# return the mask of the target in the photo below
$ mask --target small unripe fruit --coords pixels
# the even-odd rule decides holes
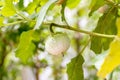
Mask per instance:
[[[69,48],[70,44],[70,40],[68,36],[66,35],[68,34],[62,33],[56,33],[53,35],[48,37],[45,44],[45,48],[47,52],[53,55],[58,55],[63,53]]]

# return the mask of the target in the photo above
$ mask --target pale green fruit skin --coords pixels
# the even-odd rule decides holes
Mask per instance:
[[[47,52],[53,55],[58,55],[64,53],[66,50],[67,52],[68,47],[69,49],[70,44],[70,40],[66,33],[57,33],[53,35],[48,37],[45,43],[45,48]]]

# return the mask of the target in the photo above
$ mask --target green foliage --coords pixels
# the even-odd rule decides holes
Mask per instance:
[[[44,5],[46,6],[43,6],[39,13],[35,27],[35,29],[39,29],[39,28],[41,25],[45,16],[47,11],[49,8],[56,0],[50,0]]]
[[[117,30],[116,32],[116,24],[115,23],[117,15],[116,16],[117,12],[117,9],[114,7],[110,7],[112,8],[109,8],[108,12],[104,14],[103,15],[99,20],[97,26],[94,31],[95,32],[105,34],[116,34]],[[104,50],[107,50],[109,47],[109,45],[112,40],[113,39],[104,38],[96,37],[92,37],[92,42],[91,40],[92,45],[91,43],[91,49],[96,53],[101,53],[103,49]]]
[[[30,14],[32,14],[35,10],[37,7],[37,5],[41,5],[40,4],[39,0],[34,0],[33,2],[29,3],[30,4],[26,7],[26,11]]]
[[[4,0],[4,6],[1,12],[2,15],[8,17],[14,15],[16,12],[15,8],[13,4],[13,0]]]
[[[24,8],[24,0],[19,0],[18,7],[20,10]]]
[[[67,66],[68,79],[71,80],[84,80],[83,74],[83,70],[82,65],[84,61],[83,57],[79,54],[77,57],[73,58],[69,64]]]
[[[67,4],[66,2],[67,6],[67,7],[71,8],[71,9],[76,7],[80,2],[82,0],[74,0],[76,1],[72,0],[67,0]]]
[[[65,80],[64,75],[66,72],[68,75],[68,80],[104,80],[99,78],[102,77],[107,79],[105,80],[118,80],[119,78],[115,79],[115,76],[111,74],[112,75],[106,77],[111,71],[115,69],[115,67],[119,65],[119,53],[120,55],[119,48],[120,42],[119,38],[120,34],[120,17],[119,19],[120,13],[120,0],[0,0],[0,80],[22,80],[24,76],[21,70],[23,69],[25,65],[26,65],[32,68],[31,71],[34,70],[33,74],[37,80],[39,74],[43,74],[46,69],[46,65],[48,70],[49,67],[51,71],[50,76],[56,80]],[[63,49],[68,45],[62,43],[70,43],[66,40],[62,41],[59,36],[57,41],[61,40],[58,45],[55,40],[54,39],[52,44],[50,41],[51,48],[45,48],[45,44],[48,44],[46,40],[47,36],[51,35],[53,38],[53,34],[58,32],[62,33],[66,32],[71,40],[72,42],[68,51],[66,51],[64,57],[55,53],[55,56],[48,54],[47,49],[51,49],[53,51]],[[80,54],[72,59],[70,63],[65,63],[74,55],[74,56],[81,51],[82,46],[84,51],[83,51],[82,55]],[[92,61],[94,57],[100,57],[100,59],[93,62]],[[75,26],[71,26],[66,23],[68,22],[71,24],[76,24]],[[106,50],[110,54],[103,54]],[[111,41],[116,39],[115,38],[119,39],[114,42]],[[82,71],[84,67],[85,72]],[[102,54],[102,57],[98,56]],[[98,76],[96,74],[98,70]],[[112,73],[115,74],[114,70]],[[103,63],[99,61],[104,61]],[[101,68],[101,63],[103,65]],[[24,74],[26,78],[28,77]],[[28,78],[31,76],[29,74]],[[81,34],[83,33],[88,35]],[[110,62],[112,59],[112,63]],[[112,46],[109,45],[112,44]],[[58,47],[61,46],[63,47]],[[44,61],[41,60],[46,60]],[[57,44],[57,48],[56,45]],[[54,49],[53,48],[54,45]],[[67,68],[66,65],[67,64]]]
[[[3,6],[3,1],[0,1],[0,6]]]
[[[105,4],[104,0],[91,0],[90,8],[91,10],[89,14],[90,15],[99,8]]]
[[[0,26],[3,25],[4,18],[2,17],[0,17]]]
[[[41,6],[42,6],[49,0],[33,0],[33,2],[29,3],[29,5],[24,9],[30,14],[34,13],[32,12],[37,12]]]
[[[31,59],[33,54],[34,54],[36,46],[35,45],[33,42],[34,41],[38,41],[39,40],[39,36],[38,33],[37,33],[33,30],[29,30],[31,31],[24,32],[22,33],[20,38],[20,42],[16,51],[16,56],[20,58],[20,60],[25,64],[29,61],[30,57]]]

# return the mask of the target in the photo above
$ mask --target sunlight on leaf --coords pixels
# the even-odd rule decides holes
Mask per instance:
[[[19,2],[19,0],[12,0],[15,2]]]
[[[35,8],[38,6],[36,5],[40,3],[39,2],[38,0],[35,0],[29,4],[26,8],[25,10],[30,14],[34,13],[32,12],[35,11]]]
[[[110,50],[108,55],[105,59],[99,71],[98,71],[97,75],[103,78],[107,77],[105,76],[107,75],[111,72],[118,66],[120,65],[120,18],[117,18],[116,22],[117,30],[117,34],[118,36],[111,42],[110,46]]]
[[[120,36],[120,16],[118,19],[117,17],[116,24],[118,30],[117,35]]]
[[[4,24],[3,23],[4,18],[2,17],[0,17],[0,26]]]
[[[27,6],[25,10],[30,14],[32,14],[35,10],[36,12],[39,8],[40,7],[44,5],[48,0],[32,0],[34,1],[28,4],[30,5]]]
[[[110,73],[117,67],[120,65],[120,26],[119,21],[120,23],[120,18],[117,18],[116,23],[117,29],[118,33],[117,31],[118,36],[111,42],[110,46],[110,50],[108,56],[106,56],[104,61],[100,69],[97,74],[98,76],[104,78]]]
[[[16,13],[16,12],[15,8],[13,4],[13,0],[5,0],[4,3],[5,3],[3,8],[1,12],[2,15],[7,17],[12,16]]]
[[[76,1],[72,0],[67,0],[67,7],[72,8],[70,9],[74,8],[79,4],[81,0],[74,0]]]
[[[0,1],[0,6],[3,6],[3,1]]]
[[[104,78],[117,67],[120,65],[120,38],[118,37],[117,37],[111,42],[110,46],[110,50],[108,56],[107,55],[100,69],[97,74],[98,76]]]
[[[20,59],[23,63],[27,63],[30,58],[31,58],[34,53],[35,47],[36,47],[34,43],[31,41],[38,41],[39,40],[39,36],[35,31],[31,30],[30,31],[24,32],[21,34],[20,38],[20,42],[16,51],[16,56],[20,58]]]

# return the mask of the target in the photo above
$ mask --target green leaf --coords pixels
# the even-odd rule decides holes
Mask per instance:
[[[0,1],[0,7],[3,6],[4,2],[2,1]]]
[[[117,35],[120,36],[120,17],[117,17],[116,21],[117,31]]]
[[[117,15],[117,9],[115,7],[111,7],[108,12],[103,15],[99,20],[96,28],[94,31],[95,32],[103,34],[112,34],[110,35],[116,34],[117,31],[115,23]],[[101,53],[102,50],[107,50],[109,47],[109,45],[112,40],[112,39],[97,37],[93,37],[91,41],[92,45],[91,43],[91,49],[96,53]]]
[[[25,10],[30,14],[31,14],[35,11],[36,7],[40,4],[40,0],[32,0],[34,1],[28,4],[30,5],[27,6]]]
[[[3,9],[2,7],[1,13],[2,15],[7,17],[12,16],[16,13],[16,12],[15,8],[13,4],[13,0],[4,0],[4,4],[5,2]]]
[[[82,56],[83,55],[78,55],[77,57],[73,58],[69,64],[67,66],[68,79],[69,78],[68,80],[84,80],[83,71],[82,65],[84,61],[84,60]]]
[[[79,4],[81,0],[74,0],[76,1],[72,0],[67,0],[67,7],[72,8],[70,9],[74,8]]]
[[[91,14],[103,5],[105,4],[104,0],[92,0],[90,6],[91,11],[90,11],[89,15],[91,16]]]
[[[3,25],[4,18],[2,17],[0,17],[0,28],[1,26],[2,25]]]
[[[29,30],[31,31],[23,32],[20,37],[20,42],[16,51],[16,55],[19,59],[20,57],[20,59],[25,65],[27,63],[32,56],[34,52],[36,47],[34,43],[32,42],[34,41],[38,41],[39,40],[39,36],[37,32],[33,30]]]
[[[42,8],[39,13],[36,24],[34,28],[35,29],[39,29],[39,27],[42,23],[45,16],[47,12],[47,11],[52,4],[58,0],[49,0]]]
[[[24,0],[19,0],[18,6],[20,10],[24,8]]]

